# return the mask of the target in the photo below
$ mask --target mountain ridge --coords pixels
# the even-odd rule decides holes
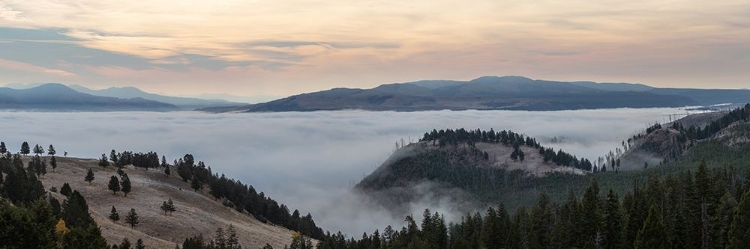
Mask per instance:
[[[199,108],[212,106],[235,105],[242,104],[237,102],[233,102],[221,99],[206,99],[186,97],[181,97],[169,96],[151,93],[146,92],[138,88],[130,86],[122,87],[111,87],[104,89],[96,90],[78,85],[71,85],[70,88],[79,92],[85,93],[97,96],[124,98],[140,98],[174,105],[186,110],[190,110]]]
[[[520,76],[484,76],[467,81],[433,80],[384,84],[370,89],[348,88],[335,88],[328,90],[300,94],[263,103],[248,105],[202,108],[197,110],[208,112],[272,112],[340,110],[355,109],[373,111],[416,111],[439,110],[519,110],[542,111],[611,108],[641,108],[694,106],[719,104],[728,101],[739,103],[750,102],[750,90],[688,89],[656,88],[641,84],[623,83],[599,83],[587,81],[568,82],[532,79]]]
[[[142,98],[120,98],[97,96],[76,91],[62,84],[56,83],[48,83],[25,89],[14,89],[6,87],[0,88],[0,109],[43,110],[66,111],[130,111],[134,110],[157,111],[173,111],[179,109],[176,106]]]

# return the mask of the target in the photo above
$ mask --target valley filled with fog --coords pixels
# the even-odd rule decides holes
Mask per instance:
[[[400,228],[403,217],[383,218],[391,216],[381,208],[367,204],[349,191],[356,183],[379,166],[396,148],[396,143],[416,141],[428,130],[450,128],[510,130],[534,137],[544,146],[551,147],[593,160],[620,145],[622,141],[657,121],[664,121],[665,115],[686,112],[675,108],[651,109],[613,109],[545,112],[508,111],[365,112],[359,111],[217,114],[193,112],[3,112],[0,116],[0,127],[4,132],[0,137],[15,154],[24,140],[45,147],[52,143],[60,155],[67,151],[69,157],[97,158],[111,150],[153,151],[166,156],[169,162],[187,153],[194,154],[196,161],[203,161],[216,172],[252,185],[258,190],[293,209],[299,209],[303,214],[311,212],[317,224],[327,230],[344,232],[354,237],[391,225]],[[451,211],[441,207],[431,207],[449,216]],[[417,216],[427,207],[414,207]]]

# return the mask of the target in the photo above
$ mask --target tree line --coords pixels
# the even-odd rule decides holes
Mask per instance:
[[[523,161],[523,152],[518,148],[525,146],[536,149],[543,158],[545,163],[550,162],[554,163],[559,166],[568,166],[591,172],[593,169],[592,164],[588,159],[580,158],[580,159],[573,155],[560,150],[556,151],[552,148],[548,148],[541,145],[536,139],[508,130],[504,130],[496,132],[492,128],[488,131],[484,131],[480,129],[472,130],[467,130],[462,127],[457,129],[445,129],[438,130],[434,129],[430,132],[426,132],[420,140],[423,142],[430,142],[434,145],[442,147],[449,145],[456,147],[460,144],[466,143],[468,146],[473,147],[475,143],[481,142],[490,143],[500,143],[507,146],[512,146],[514,150],[511,156],[513,160],[519,160]]]

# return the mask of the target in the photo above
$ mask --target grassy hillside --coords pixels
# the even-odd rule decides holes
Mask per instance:
[[[64,183],[68,183],[72,189],[77,190],[86,198],[93,218],[100,227],[103,235],[110,243],[119,243],[126,237],[133,243],[141,237],[148,248],[174,248],[176,243],[182,246],[183,241],[189,237],[200,235],[210,239],[218,228],[226,229],[230,224],[236,229],[240,244],[247,248],[259,248],[268,243],[275,248],[281,248],[291,243],[293,232],[283,227],[262,223],[249,215],[237,212],[232,208],[226,207],[207,194],[207,190],[194,192],[189,183],[184,182],[174,174],[167,176],[160,170],[135,168],[128,166],[124,169],[132,183],[132,191],[126,197],[121,192],[114,195],[107,187],[110,177],[117,174],[117,168],[112,166],[105,168],[97,166],[98,160],[58,157],[58,166],[54,172],[49,172],[40,179],[48,191],[52,186],[60,190]],[[128,210],[134,208],[140,217],[140,223],[133,229],[122,220],[114,222],[107,218],[113,205],[123,218]],[[173,200],[177,211],[170,215],[165,215],[160,208],[161,204],[169,198]],[[87,169],[92,169],[96,178],[89,184],[84,179]],[[65,198],[59,193],[50,193],[62,202]]]

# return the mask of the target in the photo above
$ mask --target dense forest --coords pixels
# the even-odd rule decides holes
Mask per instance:
[[[564,201],[554,203],[546,193],[539,194],[538,201],[528,208],[522,206],[510,212],[503,204],[488,208],[484,214],[468,214],[459,222],[446,224],[442,215],[425,210],[420,226],[411,215],[405,219],[407,225],[399,230],[387,227],[381,232],[377,230],[370,235],[363,234],[362,239],[347,239],[341,234],[329,234],[317,244],[319,249],[431,248],[646,248],[746,248],[750,243],[750,174],[746,174],[747,166],[741,171],[734,168],[715,168],[711,170],[703,161],[694,173],[690,170],[661,176],[653,174],[644,182],[633,181],[628,191],[621,197],[612,189],[601,191],[596,177],[586,177],[591,181],[580,198],[571,190]]]

